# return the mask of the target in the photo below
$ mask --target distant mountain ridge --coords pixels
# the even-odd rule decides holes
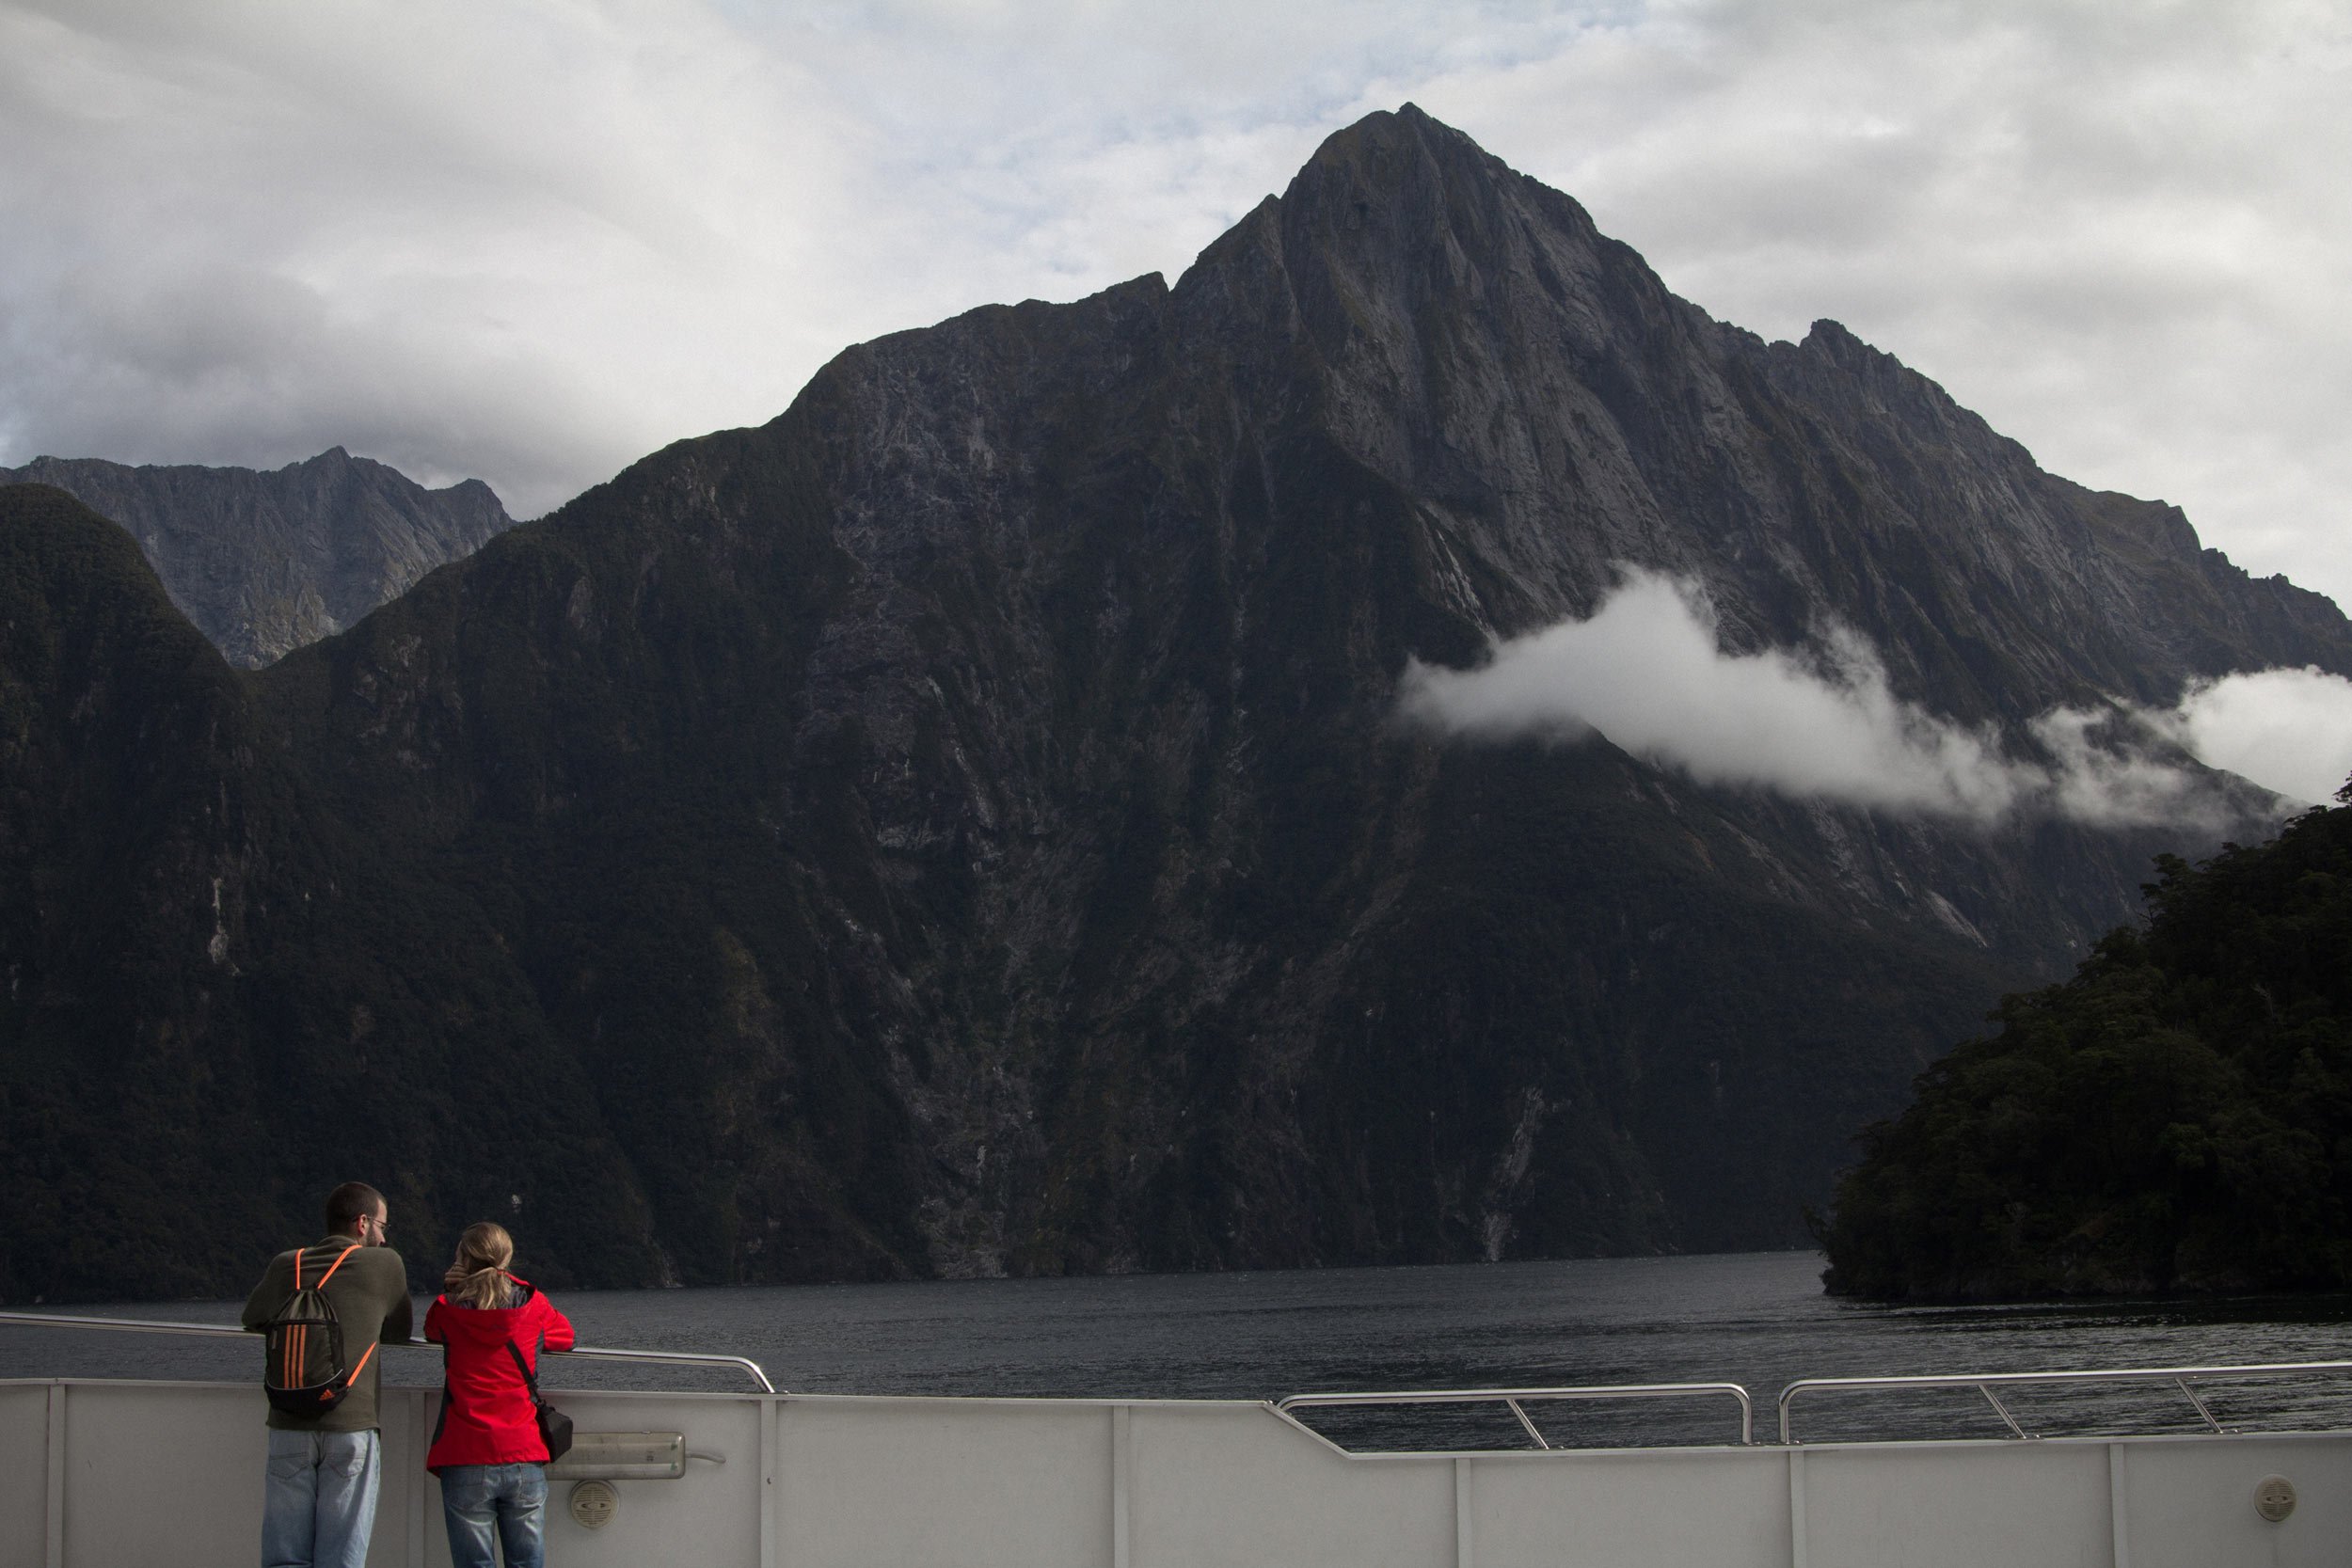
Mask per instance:
[[[391,467],[336,449],[276,470],[187,465],[131,467],[103,460],[40,457],[18,469],[0,468],[0,483],[40,483],[61,488],[130,531],[176,603],[233,664],[260,668],[298,647],[346,627],[438,566],[462,558],[513,524],[491,488],[476,479],[428,491]]]
[[[1358,1263],[1798,1244],[1847,1143],[2005,990],[2060,974],[2134,907],[2152,855],[2209,848],[2182,832],[2034,817],[1994,829],[1694,783],[1608,741],[1443,742],[1396,721],[1407,660],[1475,666],[1496,640],[1593,611],[1627,563],[1703,585],[1732,651],[1800,645],[1829,620],[1867,637],[1902,699],[1967,724],[2016,726],[2058,705],[2171,701],[2185,678],[2286,662],[2352,673],[2352,628],[2328,601],[2202,551],[2176,511],[2057,480],[1925,379],[1824,322],[1800,344],[1767,344],[1682,302],[1577,207],[1411,107],[1346,129],[1169,288],[1152,276],[1073,304],[993,307],[846,350],[770,425],[679,442],[424,581],[356,626],[244,676],[190,646],[103,525],[52,489],[0,489],[0,1293],[232,1289],[327,1180],[368,1172],[425,1238],[493,1212],[518,1228],[547,1283],[762,1280]],[[235,1198],[197,1227],[149,1213],[155,1176]]]

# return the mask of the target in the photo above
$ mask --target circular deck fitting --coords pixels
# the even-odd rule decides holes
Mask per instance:
[[[568,1496],[568,1511],[575,1521],[588,1529],[598,1530],[610,1524],[617,1512],[617,1491],[611,1483],[600,1480],[584,1480],[574,1485]]]

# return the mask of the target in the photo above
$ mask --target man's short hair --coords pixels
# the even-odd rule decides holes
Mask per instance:
[[[378,1190],[364,1182],[352,1181],[340,1184],[327,1196],[325,1210],[328,1233],[348,1232],[361,1217],[373,1217],[385,1200]]]

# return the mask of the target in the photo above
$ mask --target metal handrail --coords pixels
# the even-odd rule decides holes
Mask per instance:
[[[0,1311],[0,1323],[42,1326],[122,1331],[138,1333],[244,1338],[252,1332],[239,1326],[56,1314],[41,1314]],[[767,1394],[779,1393],[758,1363],[747,1357],[699,1353],[665,1352],[576,1346],[563,1354],[596,1359],[734,1367],[747,1373]],[[438,1348],[433,1341],[414,1338],[390,1343],[396,1348]]]
[[[1791,1407],[1798,1395],[1808,1392],[1973,1387],[1985,1398],[2017,1439],[2034,1437],[2023,1429],[1993,1390],[1994,1386],[2148,1382],[2174,1383],[2216,1434],[2227,1432],[2190,1386],[2191,1380],[2325,1374],[2352,1374],[2352,1361],[2299,1363],[1878,1377],[1804,1378],[1787,1385],[1777,1402],[1780,1443],[1792,1444]]]
[[[1549,1450],[1551,1447],[1526,1414],[1520,1402],[1540,1400],[1604,1400],[1728,1396],[1740,1405],[1740,1444],[1753,1444],[1753,1408],[1747,1389],[1734,1382],[1691,1383],[1518,1388],[1293,1395],[1277,1402],[1274,1409],[1286,1416],[1299,1408],[1391,1404],[1480,1403],[1502,1402],[1509,1408],[1540,1449]]]

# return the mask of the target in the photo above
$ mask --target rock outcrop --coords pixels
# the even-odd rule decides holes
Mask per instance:
[[[384,464],[351,456],[340,447],[275,471],[194,466],[131,467],[101,460],[41,457],[19,469],[0,469],[0,483],[39,482],[66,491],[131,531],[176,605],[235,665],[259,669],[300,646],[345,628],[440,565],[462,558],[513,524],[494,493],[478,480],[428,491]]]

